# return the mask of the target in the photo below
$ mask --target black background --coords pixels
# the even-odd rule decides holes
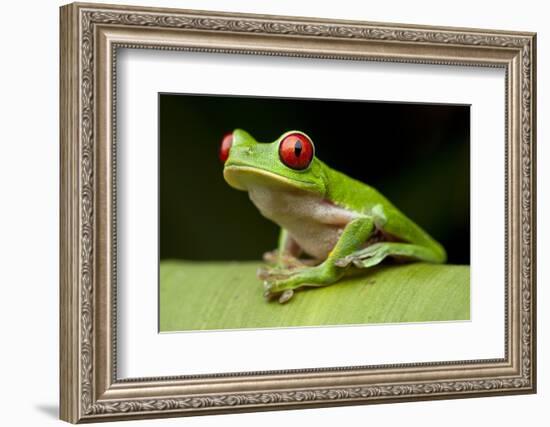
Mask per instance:
[[[259,141],[270,142],[288,130],[302,130],[314,140],[317,156],[330,166],[378,189],[402,211],[444,245],[447,251],[449,263],[468,264],[470,256],[470,231],[469,227],[470,187],[469,143],[470,106],[350,101],[159,94],[160,204],[160,258],[199,260],[260,260],[263,252],[276,247],[278,227],[262,216],[248,198],[247,193],[233,189],[226,184],[222,175],[223,166],[218,159],[218,150],[223,134],[236,128],[243,128]]]

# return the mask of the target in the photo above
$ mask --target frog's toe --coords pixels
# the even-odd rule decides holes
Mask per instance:
[[[354,257],[352,260],[353,265],[359,268],[367,268],[372,267],[379,264],[387,257],[387,253],[384,249],[378,248],[378,249],[365,253],[361,254],[361,256]]]
[[[287,276],[284,270],[277,269],[273,268],[262,267],[257,269],[257,277],[261,280],[270,280],[272,281],[281,278],[287,277]]]
[[[388,254],[381,248],[374,245],[353,253],[345,257],[338,259],[333,264],[338,267],[348,267],[349,265],[353,265],[359,268],[367,268],[379,264]]]
[[[302,286],[302,284],[298,277],[292,277],[285,279],[281,280],[277,280],[269,282],[269,291],[273,293],[280,294],[288,290],[292,290]]]
[[[279,257],[277,248],[276,249],[271,251],[263,253],[263,260],[268,264],[272,265],[276,265],[278,261]]]
[[[264,297],[269,301],[277,299],[280,304],[283,304],[287,302],[292,298],[294,294],[294,290],[289,289],[282,291],[273,291],[272,285],[264,283]]]
[[[273,285],[273,282],[270,282],[266,280],[263,283],[263,288],[265,292],[270,292]]]
[[[385,257],[385,255],[376,255],[378,256],[374,256],[363,259],[358,259],[353,261],[353,263],[356,267],[361,268],[367,268],[375,266],[381,263]]]
[[[269,301],[279,296],[281,294],[271,292],[270,290],[265,290],[263,294],[264,298]]]
[[[280,304],[283,304],[287,302],[293,297],[294,293],[295,292],[291,289],[288,289],[283,292],[282,293],[279,298],[278,301]]]
[[[338,267],[346,267],[352,264],[352,263],[354,259],[352,255],[348,256],[335,260],[334,265]]]
[[[279,290],[276,289],[276,283],[278,282],[274,281],[264,280],[263,283],[264,297],[268,299],[272,299],[276,297],[279,297],[283,291]]]
[[[268,278],[270,273],[269,274],[270,269],[264,267],[260,267],[259,269],[258,267],[256,274],[259,280],[264,280]]]

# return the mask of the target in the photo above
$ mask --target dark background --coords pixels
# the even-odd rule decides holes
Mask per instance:
[[[469,144],[470,106],[353,101],[159,94],[160,204],[160,258],[199,260],[260,260],[263,252],[275,248],[279,227],[263,217],[249,199],[247,193],[233,189],[222,179],[223,166],[218,159],[218,150],[223,134],[237,128],[246,130],[259,141],[271,142],[288,130],[300,130],[308,134],[314,142],[317,156],[330,166],[374,187],[387,197],[402,211],[444,245],[447,251],[449,264],[469,264],[470,254],[469,210],[470,206],[470,149]]]

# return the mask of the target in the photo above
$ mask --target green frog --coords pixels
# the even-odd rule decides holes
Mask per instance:
[[[444,264],[447,255],[443,246],[403,213],[376,189],[329,167],[316,156],[313,141],[306,133],[296,130],[287,131],[271,143],[260,143],[244,130],[236,129],[223,137],[219,155],[224,165],[223,174],[225,181],[233,188],[248,192],[249,198],[263,216],[280,226],[280,235],[277,249],[264,255],[264,259],[270,266],[258,270],[258,276],[264,283],[264,294],[267,299],[277,298],[280,303],[289,302],[297,289],[305,287],[321,287],[335,284],[348,273],[365,271],[381,262],[388,257]]]

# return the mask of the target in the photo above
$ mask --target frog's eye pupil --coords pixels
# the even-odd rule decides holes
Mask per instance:
[[[298,157],[299,157],[302,150],[302,146],[301,141],[297,140],[294,147],[295,156]]]
[[[308,168],[312,161],[314,156],[314,147],[312,141],[305,135],[301,133],[292,133],[285,136],[281,141],[279,147],[279,157],[283,164],[292,169],[299,170],[303,170]]]

